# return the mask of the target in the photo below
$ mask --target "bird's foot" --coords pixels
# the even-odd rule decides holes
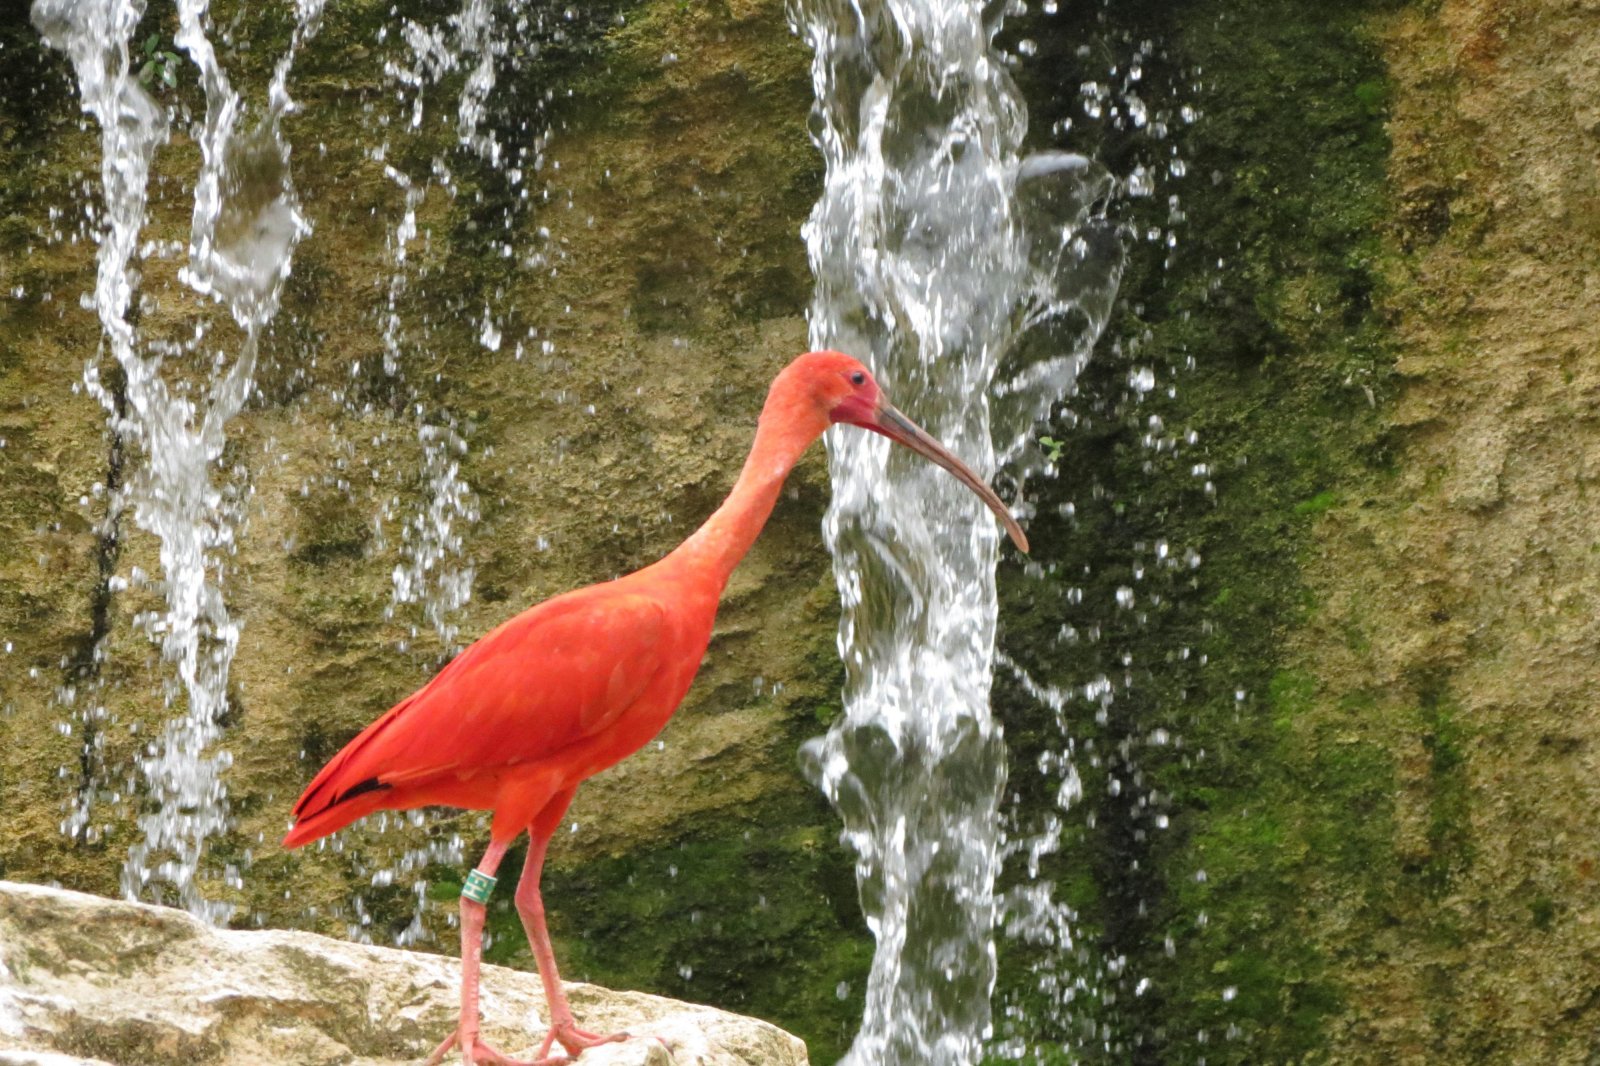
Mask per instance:
[[[588,1048],[608,1043],[625,1041],[630,1038],[630,1034],[623,1032],[602,1036],[579,1029],[570,1022],[553,1026],[547,1033],[534,1066],[560,1066],[578,1057]],[[567,1056],[557,1056],[546,1058],[552,1047],[558,1043],[567,1052]]]
[[[462,1060],[465,1066],[483,1066],[487,1064],[494,1066],[555,1066],[568,1060],[563,1059],[549,1060],[541,1058],[533,1062],[513,1059],[480,1040],[476,1031],[465,1035],[460,1029],[450,1034],[434,1051],[426,1062],[426,1066],[439,1066],[451,1049],[458,1046],[462,1048]]]

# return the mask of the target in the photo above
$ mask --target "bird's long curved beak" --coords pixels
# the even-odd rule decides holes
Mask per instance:
[[[881,399],[873,413],[874,420],[870,427],[950,472],[977,495],[998,517],[1015,546],[1024,553],[1029,552],[1029,544],[1025,534],[1004,503],[989,485],[941,444],[885,400]]]

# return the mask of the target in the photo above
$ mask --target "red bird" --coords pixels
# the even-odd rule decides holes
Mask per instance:
[[[788,473],[805,450],[833,423],[851,424],[883,434],[952,472],[994,511],[1019,549],[1027,551],[1026,538],[998,496],[963,463],[889,404],[865,366],[844,354],[825,351],[801,355],[779,374],[770,388],[750,454],[728,499],[694,534],[664,559],[631,575],[557,596],[514,617],[467,648],[419,691],[397,704],[345,746],[318,774],[297,802],[284,846],[291,849],[323,837],[374,811],[440,805],[493,811],[489,847],[464,886],[461,901],[462,979],[460,1023],[427,1060],[433,1066],[457,1045],[466,1064],[513,1062],[479,1039],[478,980],[485,907],[500,861],[513,840],[527,829],[531,841],[514,900],[533,950],[548,1001],[550,1026],[534,1066],[567,1062],[563,1056],[547,1057],[555,1042],[574,1057],[593,1045],[626,1038],[626,1033],[603,1037],[578,1029],[559,980],[538,885],[547,847],[580,782],[636,751],[657,735],[683,699],[707,649],[721,592],[767,520]]]

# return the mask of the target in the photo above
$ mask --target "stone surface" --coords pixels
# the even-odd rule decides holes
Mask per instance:
[[[215,930],[178,911],[40,886],[0,883],[0,1066],[115,1066],[313,1064],[377,1065],[421,1062],[454,1023],[459,967],[451,958],[345,943],[302,932]],[[764,1022],[653,996],[569,983],[569,994],[580,1025],[603,1033],[625,1029],[637,1038],[591,1050],[580,1058],[584,1066],[792,1066],[808,1062],[803,1042]],[[483,1029],[487,1040],[509,1054],[533,1056],[543,1035],[543,998],[537,975],[488,966],[483,978]]]

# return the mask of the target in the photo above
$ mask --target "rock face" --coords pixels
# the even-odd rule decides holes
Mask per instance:
[[[132,1066],[261,1064],[381,1064],[421,1062],[453,1025],[459,964],[449,958],[345,943],[301,932],[215,930],[178,911],[38,886],[0,883],[0,1064],[126,1064]],[[580,1060],[587,1066],[799,1066],[808,1061],[802,1041],[765,1022],[652,996],[571,983],[568,992],[581,1025],[601,1032],[628,1030],[637,1039],[588,1051]],[[486,1039],[509,1054],[533,1055],[543,1034],[543,998],[537,975],[488,966],[483,973],[483,1028]]]

